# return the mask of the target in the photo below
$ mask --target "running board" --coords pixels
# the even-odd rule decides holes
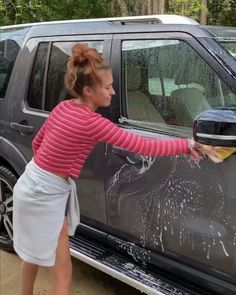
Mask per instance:
[[[169,281],[162,276],[157,273],[153,273],[147,270],[143,267],[130,260],[111,251],[106,249],[105,247],[89,240],[85,237],[81,236],[79,238],[77,237],[70,238],[70,252],[72,256],[94,267],[127,284],[149,295],[197,295],[197,293],[193,293],[183,289],[178,285]]]

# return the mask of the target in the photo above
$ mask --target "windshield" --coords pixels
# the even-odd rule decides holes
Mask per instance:
[[[215,26],[204,26],[204,28],[212,34],[214,38],[226,51],[228,53],[236,59],[236,29],[235,27]]]
[[[219,42],[223,48],[227,50],[226,51],[236,59],[236,40],[232,41],[231,40],[227,41],[223,40],[220,40]]]

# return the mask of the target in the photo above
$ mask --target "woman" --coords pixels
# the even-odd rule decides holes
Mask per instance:
[[[14,247],[19,256],[23,259],[21,274],[21,295],[32,295],[34,283],[39,265],[51,267],[52,279],[50,295],[69,295],[72,273],[72,269],[69,248],[68,234],[72,236],[79,221],[75,214],[79,212],[75,187],[73,179],[78,177],[86,159],[97,142],[105,142],[142,155],[155,156],[168,156],[180,154],[191,154],[195,157],[199,156],[195,143],[187,139],[165,140],[152,140],[124,131],[95,112],[98,107],[108,107],[114,94],[112,73],[110,66],[104,63],[102,56],[94,49],[82,44],[78,44],[73,48],[71,56],[68,61],[65,83],[69,91],[73,94],[75,98],[61,102],[54,109],[32,142],[34,156],[15,186],[13,191],[14,205],[13,219],[14,233]]]

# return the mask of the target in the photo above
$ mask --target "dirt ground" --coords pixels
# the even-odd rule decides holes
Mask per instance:
[[[137,290],[128,286],[93,268],[89,266],[84,263],[73,258],[73,281],[71,295],[139,295],[144,294]],[[11,254],[0,250],[0,295],[19,295],[19,276],[20,260],[15,254]],[[40,268],[35,287],[35,295],[44,295],[48,294],[49,279],[48,270],[45,268]]]

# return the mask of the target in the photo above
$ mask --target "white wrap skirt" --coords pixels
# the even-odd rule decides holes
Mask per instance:
[[[74,235],[76,228],[80,221],[80,214],[75,182],[70,177],[67,181],[61,177],[40,168],[31,160],[27,165],[25,171],[18,180],[13,190],[13,242],[15,251],[24,261],[44,266],[52,266],[55,264],[56,252],[59,236],[65,219],[65,213],[67,218],[69,235]]]

